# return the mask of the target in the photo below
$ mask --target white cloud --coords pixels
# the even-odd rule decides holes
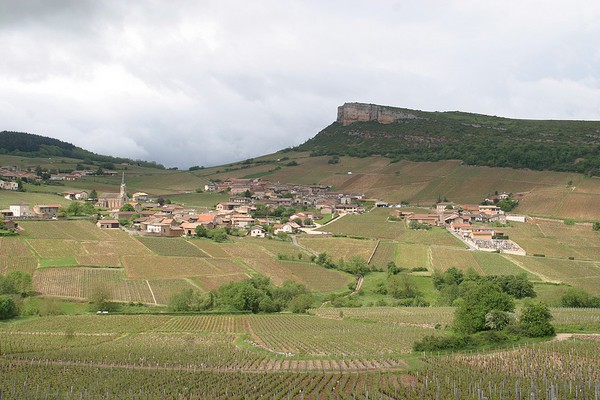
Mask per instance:
[[[303,142],[335,119],[336,107],[346,101],[360,101],[427,110],[458,110],[526,118],[600,119],[600,51],[595,43],[600,35],[600,5],[582,0],[570,2],[507,1],[500,3],[484,3],[472,0],[408,2],[381,0],[370,2],[348,1],[193,1],[109,2],[83,1],[21,1],[16,5],[0,0],[0,46],[4,49],[0,64],[0,116],[4,129],[22,130],[67,140],[96,152],[147,159],[178,166],[211,165],[252,157]]]

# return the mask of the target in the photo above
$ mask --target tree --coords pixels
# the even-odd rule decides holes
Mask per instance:
[[[11,296],[7,295],[0,295],[0,320],[9,319],[14,317],[18,315],[18,312],[16,304],[14,300]]]
[[[561,306],[566,307],[570,307],[581,308],[586,307],[593,308],[600,307],[600,297],[592,296],[588,293],[581,289],[577,288],[569,288],[561,298]]]
[[[128,203],[125,203],[120,209],[120,211],[127,212],[135,212],[135,209],[132,204]]]
[[[95,189],[92,189],[88,197],[91,200],[96,200],[98,199],[98,195]]]
[[[535,297],[536,295],[533,285],[528,279],[526,274],[523,273],[518,275],[495,275],[484,277],[483,279],[492,281],[498,285],[504,293],[506,293],[518,299],[526,297]]]
[[[102,285],[97,285],[93,290],[89,299],[90,303],[90,307],[92,311],[109,311],[114,308],[114,304],[109,301],[110,295],[109,289]]]
[[[335,264],[332,259],[330,255],[326,253],[320,253],[317,258],[316,260],[316,264],[329,269],[335,268]]]
[[[593,231],[600,231],[600,222],[594,222],[592,227]]]
[[[512,314],[507,312],[496,310],[492,310],[485,315],[485,324],[486,328],[493,330],[501,330],[508,326],[512,319]]]
[[[13,293],[18,294],[25,296],[31,293],[33,289],[32,284],[32,279],[31,275],[25,272],[19,271],[12,271],[7,275],[6,279],[12,282],[12,286],[14,290]]]
[[[169,297],[168,302],[168,307],[173,311],[181,312],[182,311],[190,311],[192,306],[193,290],[190,288],[174,294]]]
[[[309,293],[305,293],[294,296],[291,300],[288,305],[289,312],[297,313],[305,313],[312,305],[314,301],[314,296]]]
[[[550,321],[554,318],[547,306],[543,303],[536,303],[530,302],[525,305],[521,313],[519,320],[519,324],[523,333],[529,337],[541,337],[552,336],[555,334],[555,330]]]
[[[202,225],[197,225],[195,229],[195,235],[198,237],[207,237],[207,232],[206,228]]]
[[[457,332],[465,334],[470,334],[488,329],[486,326],[486,315],[492,311],[513,312],[515,307],[513,299],[507,294],[502,292],[498,286],[491,282],[483,280],[484,281],[469,281],[461,284],[461,299],[457,300],[458,306],[455,312],[454,327]]]
[[[387,272],[388,276],[396,275],[397,274],[403,270],[403,269],[398,267],[394,261],[390,261],[387,265]]]
[[[387,292],[393,297],[397,299],[414,298],[421,294],[413,279],[409,275],[405,274],[400,274],[389,277],[387,283]]]
[[[370,270],[366,260],[360,256],[352,256],[344,266],[339,268],[342,269],[349,273],[356,275],[363,275],[369,272]]]

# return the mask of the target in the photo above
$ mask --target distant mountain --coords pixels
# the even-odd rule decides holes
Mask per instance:
[[[0,154],[7,154],[31,157],[66,157],[88,161],[118,163],[135,163],[147,167],[164,169],[163,165],[152,162],[110,156],[100,155],[78,147],[70,143],[56,139],[34,134],[20,132],[0,131]]]
[[[511,119],[461,112],[428,112],[362,103],[347,103],[338,108],[337,120],[308,141],[293,150],[308,151],[313,155],[345,155],[363,157],[373,155],[382,155],[396,160],[431,161],[458,159],[472,165],[580,172],[600,177],[600,121],[536,120]]]

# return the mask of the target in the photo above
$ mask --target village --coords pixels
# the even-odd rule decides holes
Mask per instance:
[[[524,254],[524,250],[505,235],[501,228],[509,221],[525,222],[525,216],[507,214],[496,203],[510,199],[511,194],[503,193],[490,196],[477,205],[460,204],[444,201],[437,203],[425,213],[415,212],[414,207],[407,211],[399,204],[390,204],[379,199],[366,198],[364,194],[332,191],[330,186],[275,183],[258,178],[252,179],[231,178],[221,181],[209,181],[204,188],[205,192],[226,193],[229,197],[227,201],[217,203],[213,208],[197,209],[167,202],[162,198],[139,192],[128,195],[125,172],[121,172],[122,179],[119,193],[102,193],[98,196],[85,190],[62,192],[64,199],[92,204],[96,214],[90,217],[97,219],[96,225],[102,229],[122,229],[133,235],[161,237],[188,237],[220,229],[230,234],[260,238],[296,234],[329,235],[326,231],[318,230],[324,223],[349,214],[360,214],[376,207],[393,207],[392,218],[403,221],[413,229],[445,228],[469,248],[476,250]],[[64,218],[64,208],[59,204],[37,204],[32,206],[20,202],[0,212],[10,227],[16,227],[20,219],[53,219]],[[6,179],[34,179],[39,177],[30,171],[18,171],[3,167],[1,176]],[[52,179],[80,179],[87,171],[52,176]],[[16,190],[18,184],[13,181],[0,181],[1,186]]]

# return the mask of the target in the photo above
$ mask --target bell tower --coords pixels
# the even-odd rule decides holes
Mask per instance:
[[[122,177],[122,181],[120,187],[120,198],[123,206],[127,201],[129,199],[127,198],[126,187],[124,172],[123,171]]]

